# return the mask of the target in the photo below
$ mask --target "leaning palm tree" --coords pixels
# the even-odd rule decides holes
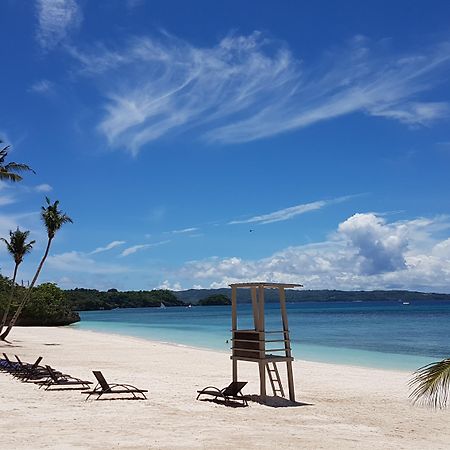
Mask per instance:
[[[21,172],[28,171],[35,173],[32,168],[25,164],[13,162],[5,163],[8,154],[9,146],[5,146],[4,148],[0,150],[0,180],[6,180],[14,182],[22,181],[22,176],[18,174]],[[0,144],[4,141],[0,140]]]
[[[31,297],[32,290],[38,278],[45,261],[49,253],[50,247],[57,231],[66,223],[73,223],[71,218],[58,209],[59,201],[56,201],[52,204],[47,196],[46,198],[47,207],[42,206],[41,217],[46,227],[48,238],[46,249],[30,285],[25,294],[14,315],[9,323],[7,328],[4,333],[0,335],[0,340],[5,340],[6,338],[17,321],[24,307]]]
[[[431,406],[435,408],[442,408],[446,407],[450,399],[450,358],[441,361],[429,364],[419,369],[414,373],[409,385],[412,390],[410,396],[414,403],[420,403]]]
[[[6,244],[7,250],[13,258],[15,263],[12,280],[11,288],[8,302],[5,309],[0,327],[0,334],[4,327],[10,310],[14,295],[16,285],[15,281],[19,265],[22,263],[24,256],[32,250],[33,245],[35,242],[34,240],[28,243],[26,242],[30,232],[28,231],[21,231],[17,226],[17,231],[9,231],[10,239],[0,238],[0,240]]]

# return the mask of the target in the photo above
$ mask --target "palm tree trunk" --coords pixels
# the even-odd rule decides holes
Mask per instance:
[[[42,258],[35,274],[32,280],[31,284],[27,290],[21,302],[9,324],[7,328],[4,333],[0,335],[0,340],[5,340],[17,321],[24,307],[29,300],[30,299],[32,290],[38,278],[44,263],[48,255],[51,244],[53,238],[49,238],[45,252],[43,258]]]
[[[4,312],[4,313],[1,324],[0,325],[0,335],[6,323],[13,299],[13,295],[15,290],[15,282],[18,269],[18,267],[20,263],[16,263],[14,269],[12,283],[9,299],[8,303]]]

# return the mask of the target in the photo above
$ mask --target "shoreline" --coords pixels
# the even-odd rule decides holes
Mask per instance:
[[[97,334],[114,336],[134,339],[138,341],[170,346],[174,346],[180,348],[186,348],[201,351],[209,351],[230,356],[230,351],[208,347],[204,347],[167,341],[162,341],[155,339],[110,332],[76,328],[70,328],[77,331]],[[294,353],[294,361],[307,363],[346,367],[350,369],[360,369],[360,368],[372,370],[377,370],[389,372],[398,372],[407,375],[412,375],[411,371],[404,369],[375,367],[363,365],[348,364],[342,363],[340,364],[332,362],[311,360],[302,358],[296,358]],[[66,327],[55,327],[58,328],[68,328]]]
[[[318,344],[300,344],[294,342],[293,353],[296,360],[303,361],[359,368],[364,368],[377,370],[398,371],[411,374],[421,367],[434,361],[440,360],[440,358],[422,355],[413,355],[394,353],[389,353],[342,347],[335,347],[325,346]],[[355,358],[352,354],[366,354],[377,355],[378,358],[388,360],[392,357],[398,359],[410,358],[417,360],[415,364],[410,362],[411,367],[400,367],[401,364],[397,363],[399,367],[392,367],[395,363],[385,366],[368,361],[361,361],[359,364],[355,363],[336,361],[330,361],[325,357],[315,359],[306,357],[297,357],[297,346],[303,347],[309,353],[317,349],[319,350],[317,354],[320,354],[320,350],[327,352],[348,353],[347,358],[352,355],[351,359]],[[174,341],[170,341],[164,338],[160,340],[154,337],[135,336],[131,334],[111,331],[112,330],[96,330],[94,326],[91,330],[78,323],[67,326],[80,331],[87,331],[122,336],[134,337],[145,341],[171,345],[183,346],[201,350],[209,350],[216,351],[221,353],[230,354],[230,350],[226,350],[211,346],[198,346],[194,344],[185,344]]]
[[[0,353],[17,354],[26,361],[34,361],[39,355],[44,357],[43,362],[73,376],[93,381],[92,370],[101,370],[110,383],[128,383],[149,391],[147,401],[84,401],[84,397],[77,391],[46,392],[29,383],[22,383],[1,372],[0,381],[2,425],[9,432],[1,434],[4,447],[27,449],[32,439],[34,448],[88,448],[103,449],[121,446],[128,448],[192,449],[259,448],[369,448],[374,449],[415,448],[446,448],[450,439],[449,421],[450,410],[438,411],[412,406],[407,397],[408,372],[347,366],[294,360],[294,379],[299,407],[272,407],[251,402],[249,408],[230,408],[207,401],[195,401],[197,390],[209,385],[225,387],[231,380],[231,362],[227,354],[214,350],[151,341],[141,338],[66,327],[48,328],[16,328],[11,336],[12,344],[0,343]],[[243,393],[251,395],[258,393],[258,373],[256,363],[242,363],[238,379],[249,382]]]

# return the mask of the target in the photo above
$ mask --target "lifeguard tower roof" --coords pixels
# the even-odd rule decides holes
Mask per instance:
[[[303,285],[299,284],[282,283],[264,282],[247,282],[245,283],[233,283],[229,285],[230,287],[243,288],[249,288],[254,287],[261,286],[265,288],[288,288],[303,287]]]

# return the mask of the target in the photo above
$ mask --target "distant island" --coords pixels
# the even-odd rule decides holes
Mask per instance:
[[[114,288],[104,291],[93,289],[78,288],[69,290],[63,290],[51,283],[45,283],[33,289],[32,300],[24,310],[18,324],[24,326],[57,326],[70,324],[80,320],[78,311],[109,310],[121,308],[150,308],[184,306],[207,306],[231,305],[231,289],[227,288],[219,289],[192,289],[181,291],[173,291],[161,289],[146,291],[120,291]],[[286,299],[288,303],[297,302],[380,301],[391,301],[408,302],[420,300],[433,300],[450,301],[450,294],[420,292],[400,290],[351,291],[333,290],[286,290]],[[0,276],[0,315],[2,315],[9,295],[11,283],[6,277]],[[239,294],[239,303],[251,303],[250,291],[243,290]],[[267,302],[277,301],[277,291],[268,289],[264,295]],[[23,295],[25,288],[18,285],[14,301],[14,307]]]
[[[178,306],[204,306],[231,305],[231,289],[227,288],[217,289],[192,289],[181,291],[172,291],[159,289],[148,291],[119,291],[113,288],[106,291],[100,291],[93,289],[78,288],[64,291],[66,300],[74,311],[105,310],[124,308],[160,307],[162,303],[165,307]],[[441,300],[450,301],[450,294],[417,292],[413,291],[399,290],[353,291],[329,290],[286,290],[286,302],[325,302],[348,301],[401,301],[408,302],[416,300]],[[266,290],[265,298],[267,302],[272,302],[278,299],[276,290]],[[244,303],[251,302],[250,292],[243,290],[239,295],[239,301]]]

